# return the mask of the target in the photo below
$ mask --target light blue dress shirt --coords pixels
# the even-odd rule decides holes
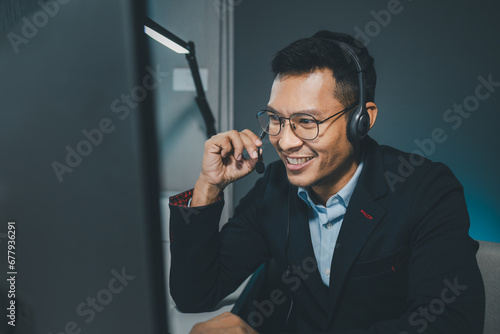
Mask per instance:
[[[325,285],[329,286],[330,276],[330,268],[338,237],[346,210],[355,187],[363,167],[363,160],[362,158],[355,173],[348,183],[336,194],[329,198],[325,206],[314,202],[305,188],[299,187],[298,192],[299,197],[306,202],[309,208],[309,224],[311,239],[318,266],[318,270]]]

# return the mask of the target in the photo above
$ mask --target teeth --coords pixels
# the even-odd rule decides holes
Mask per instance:
[[[298,159],[294,159],[287,157],[287,160],[290,164],[295,165],[303,164],[308,161],[312,159],[313,157],[304,158]]]

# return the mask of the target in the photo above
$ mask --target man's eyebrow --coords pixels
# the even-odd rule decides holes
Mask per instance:
[[[301,113],[308,114],[314,116],[318,116],[322,115],[322,112],[321,112],[316,109],[305,109],[307,110],[302,110],[295,113]]]
[[[265,106],[267,107],[261,110],[266,111],[270,111],[275,113],[279,116],[282,117],[280,116],[284,116],[281,113],[272,107],[268,105],[269,106]]]
[[[314,116],[321,116],[322,114],[321,112],[316,109],[307,109],[303,110],[298,110],[291,114],[300,114],[298,113],[308,114]],[[272,111],[281,116],[283,115],[278,111],[272,107],[268,105],[264,110]]]

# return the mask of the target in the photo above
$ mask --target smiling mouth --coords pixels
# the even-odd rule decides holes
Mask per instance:
[[[310,157],[297,159],[286,157],[287,162],[292,165],[300,165],[304,164],[314,158],[315,157]]]

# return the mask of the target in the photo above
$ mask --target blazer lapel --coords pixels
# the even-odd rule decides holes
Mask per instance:
[[[349,273],[350,269],[368,238],[379,222],[385,214],[385,210],[377,205],[373,200],[369,193],[363,188],[357,190],[356,196],[352,197],[343,222],[337,241],[336,247],[332,261],[330,281],[328,313],[333,316],[343,286]]]
[[[373,231],[379,223],[385,214],[385,210],[377,204],[375,200],[383,196],[387,193],[388,189],[383,172],[383,166],[381,152],[377,143],[372,139],[367,137],[364,142],[364,151],[366,155],[364,167],[350,201],[347,209],[337,241],[335,252],[332,260],[330,282],[328,312],[331,321],[335,313],[337,304],[342,290],[350,270],[358,255]]]
[[[326,311],[328,304],[328,288],[323,282],[319,274],[318,270],[303,270],[310,268],[310,264],[314,263],[317,269],[317,264],[310,236],[308,210],[308,206],[297,194],[297,187],[293,186],[290,188],[291,194],[289,214],[290,228],[290,246],[289,253],[292,258],[293,262],[296,266],[300,266],[307,276],[303,281],[316,299],[317,299]]]

